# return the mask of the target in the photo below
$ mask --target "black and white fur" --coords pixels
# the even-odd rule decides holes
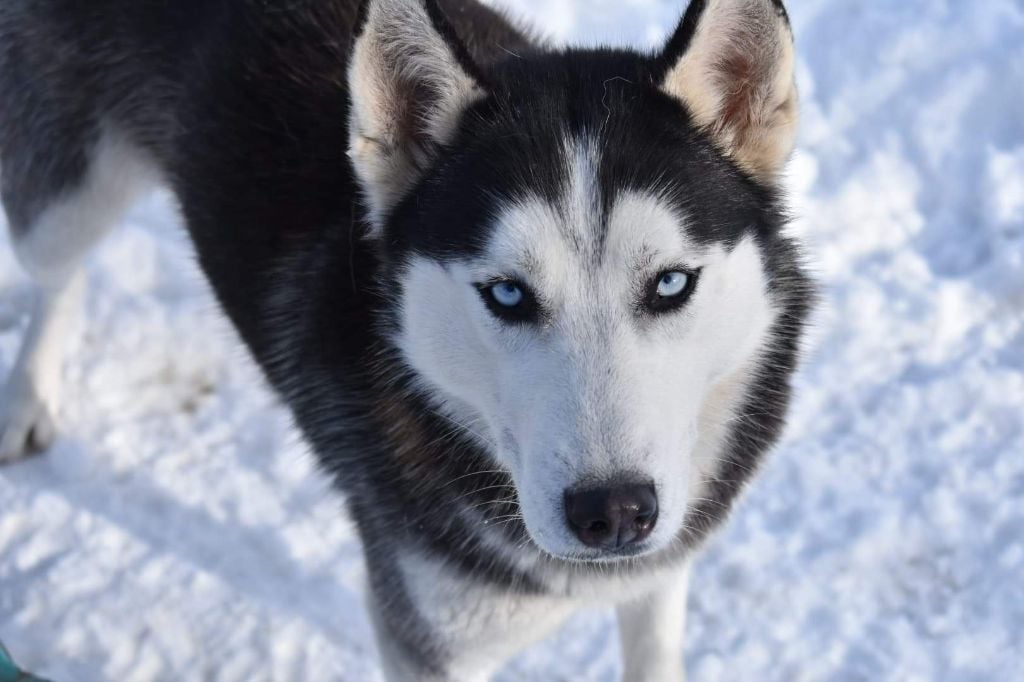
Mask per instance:
[[[627,680],[680,680],[686,576],[692,551],[719,522],[782,428],[811,288],[785,224],[777,178],[793,143],[797,109],[791,32],[780,0],[694,0],[665,48],[652,55],[613,49],[554,49],[473,0],[297,0],[282,4],[257,0],[0,0],[0,152],[2,196],[18,257],[38,286],[28,335],[0,401],[0,461],[11,461],[52,442],[64,321],[75,300],[80,262],[141,190],[160,182],[174,190],[203,268],[221,304],[346,498],[364,540],[373,616],[387,679],[469,680],[485,677],[517,650],[551,630],[581,604],[593,601],[618,605]],[[639,481],[657,495],[657,519],[648,537],[624,547],[588,546],[566,523],[568,492]],[[686,300],[664,314],[650,306],[650,286],[666,271],[693,276]],[[493,282],[513,282],[531,295],[532,314],[510,322],[488,297]]]

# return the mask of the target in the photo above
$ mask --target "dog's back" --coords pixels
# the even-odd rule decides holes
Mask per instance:
[[[157,182],[168,184],[180,200],[203,267],[224,307],[259,358],[259,292],[266,289],[271,260],[285,255],[288,245],[353,221],[355,190],[346,159],[346,64],[357,7],[356,1],[292,4],[286,13],[260,2],[153,1],[107,0],[80,4],[69,0],[3,0],[0,13],[0,192],[18,259],[39,286],[26,342],[0,399],[0,462],[46,447],[55,434],[49,415],[56,409],[61,325],[78,289],[76,273],[85,254],[113,227],[138,193]]]
[[[139,190],[157,181],[168,183],[179,198],[203,266],[227,312],[259,355],[256,299],[269,268],[299,240],[326,237],[325,230],[357,221],[356,188],[346,156],[348,109],[346,74],[359,0],[306,0],[281,6],[252,0],[209,2],[202,0],[101,0],[84,4],[66,0],[4,0],[0,5],[0,192],[20,261],[36,280],[64,288],[84,253],[111,227]],[[441,3],[476,59],[492,60],[499,44],[516,48],[527,40],[492,11],[470,0],[447,0]]]
[[[170,150],[190,56],[202,41],[193,29],[213,17],[205,2],[157,2],[137,3],[109,1],[78,3],[62,0],[8,0],[0,5],[0,157],[4,163],[3,202],[16,237],[30,228],[49,204],[81,187],[107,135],[115,134],[133,145],[166,155]]]

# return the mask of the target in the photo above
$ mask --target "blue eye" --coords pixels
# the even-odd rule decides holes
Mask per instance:
[[[700,271],[669,270],[663,272],[650,281],[643,300],[640,305],[651,313],[659,314],[671,312],[682,308],[692,295],[696,287]]]
[[[513,308],[521,304],[525,297],[521,288],[513,282],[499,282],[490,287],[490,293],[495,302],[504,307],[509,308]]]
[[[657,288],[657,295],[663,298],[673,298],[680,295],[689,287],[690,276],[682,272],[669,272],[663,274],[659,280]]]
[[[539,321],[541,310],[536,299],[527,286],[511,279],[493,281],[475,285],[485,304],[493,315],[504,322],[513,323],[531,323]]]

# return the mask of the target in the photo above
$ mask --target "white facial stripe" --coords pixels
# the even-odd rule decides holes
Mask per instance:
[[[649,541],[655,546],[665,545],[679,530],[690,498],[700,495],[702,479],[713,475],[728,423],[735,415],[774,317],[757,241],[747,237],[728,252],[721,244],[701,247],[686,236],[682,218],[655,196],[625,192],[611,206],[602,247],[596,225],[600,203],[593,196],[597,183],[584,177],[597,171],[586,148],[570,157],[578,165],[558,208],[536,197],[521,200],[502,211],[484,256],[444,267],[424,257],[414,258],[405,277],[400,347],[440,406],[461,423],[477,425],[483,441],[495,444],[495,458],[513,473],[528,528],[538,545],[555,554],[570,554],[583,548],[564,522],[563,492],[582,483],[627,474],[653,481],[659,493],[659,521]],[[493,317],[474,286],[488,277],[519,273],[550,310],[541,326],[508,325]],[[701,271],[699,283],[683,310],[655,317],[639,315],[636,308],[637,281],[681,265]]]
[[[614,203],[608,220],[609,228],[602,260],[607,261],[609,267],[630,263],[647,274],[655,275],[664,269],[684,265],[692,269],[700,268],[706,251],[685,234],[686,218],[679,215],[663,201],[651,195],[633,191],[622,193]]]
[[[607,236],[602,240],[594,222],[601,220],[596,203],[585,214],[576,211],[585,205],[583,201],[567,201],[560,211],[539,197],[527,198],[507,207],[498,220],[501,229],[496,230],[485,256],[471,265],[478,280],[511,274],[522,279],[556,308],[573,298],[621,298],[624,293],[634,295],[637,288],[663,272],[683,266],[693,271],[701,267],[707,251],[685,236],[679,216],[661,201],[637,192],[624,192],[613,205],[607,219]]]

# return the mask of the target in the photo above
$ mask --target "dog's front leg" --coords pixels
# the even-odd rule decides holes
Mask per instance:
[[[686,678],[683,663],[683,645],[686,611],[686,600],[689,578],[689,564],[683,571],[672,576],[658,588],[636,600],[620,604],[617,609],[623,658],[623,680],[630,682],[681,682]]]

